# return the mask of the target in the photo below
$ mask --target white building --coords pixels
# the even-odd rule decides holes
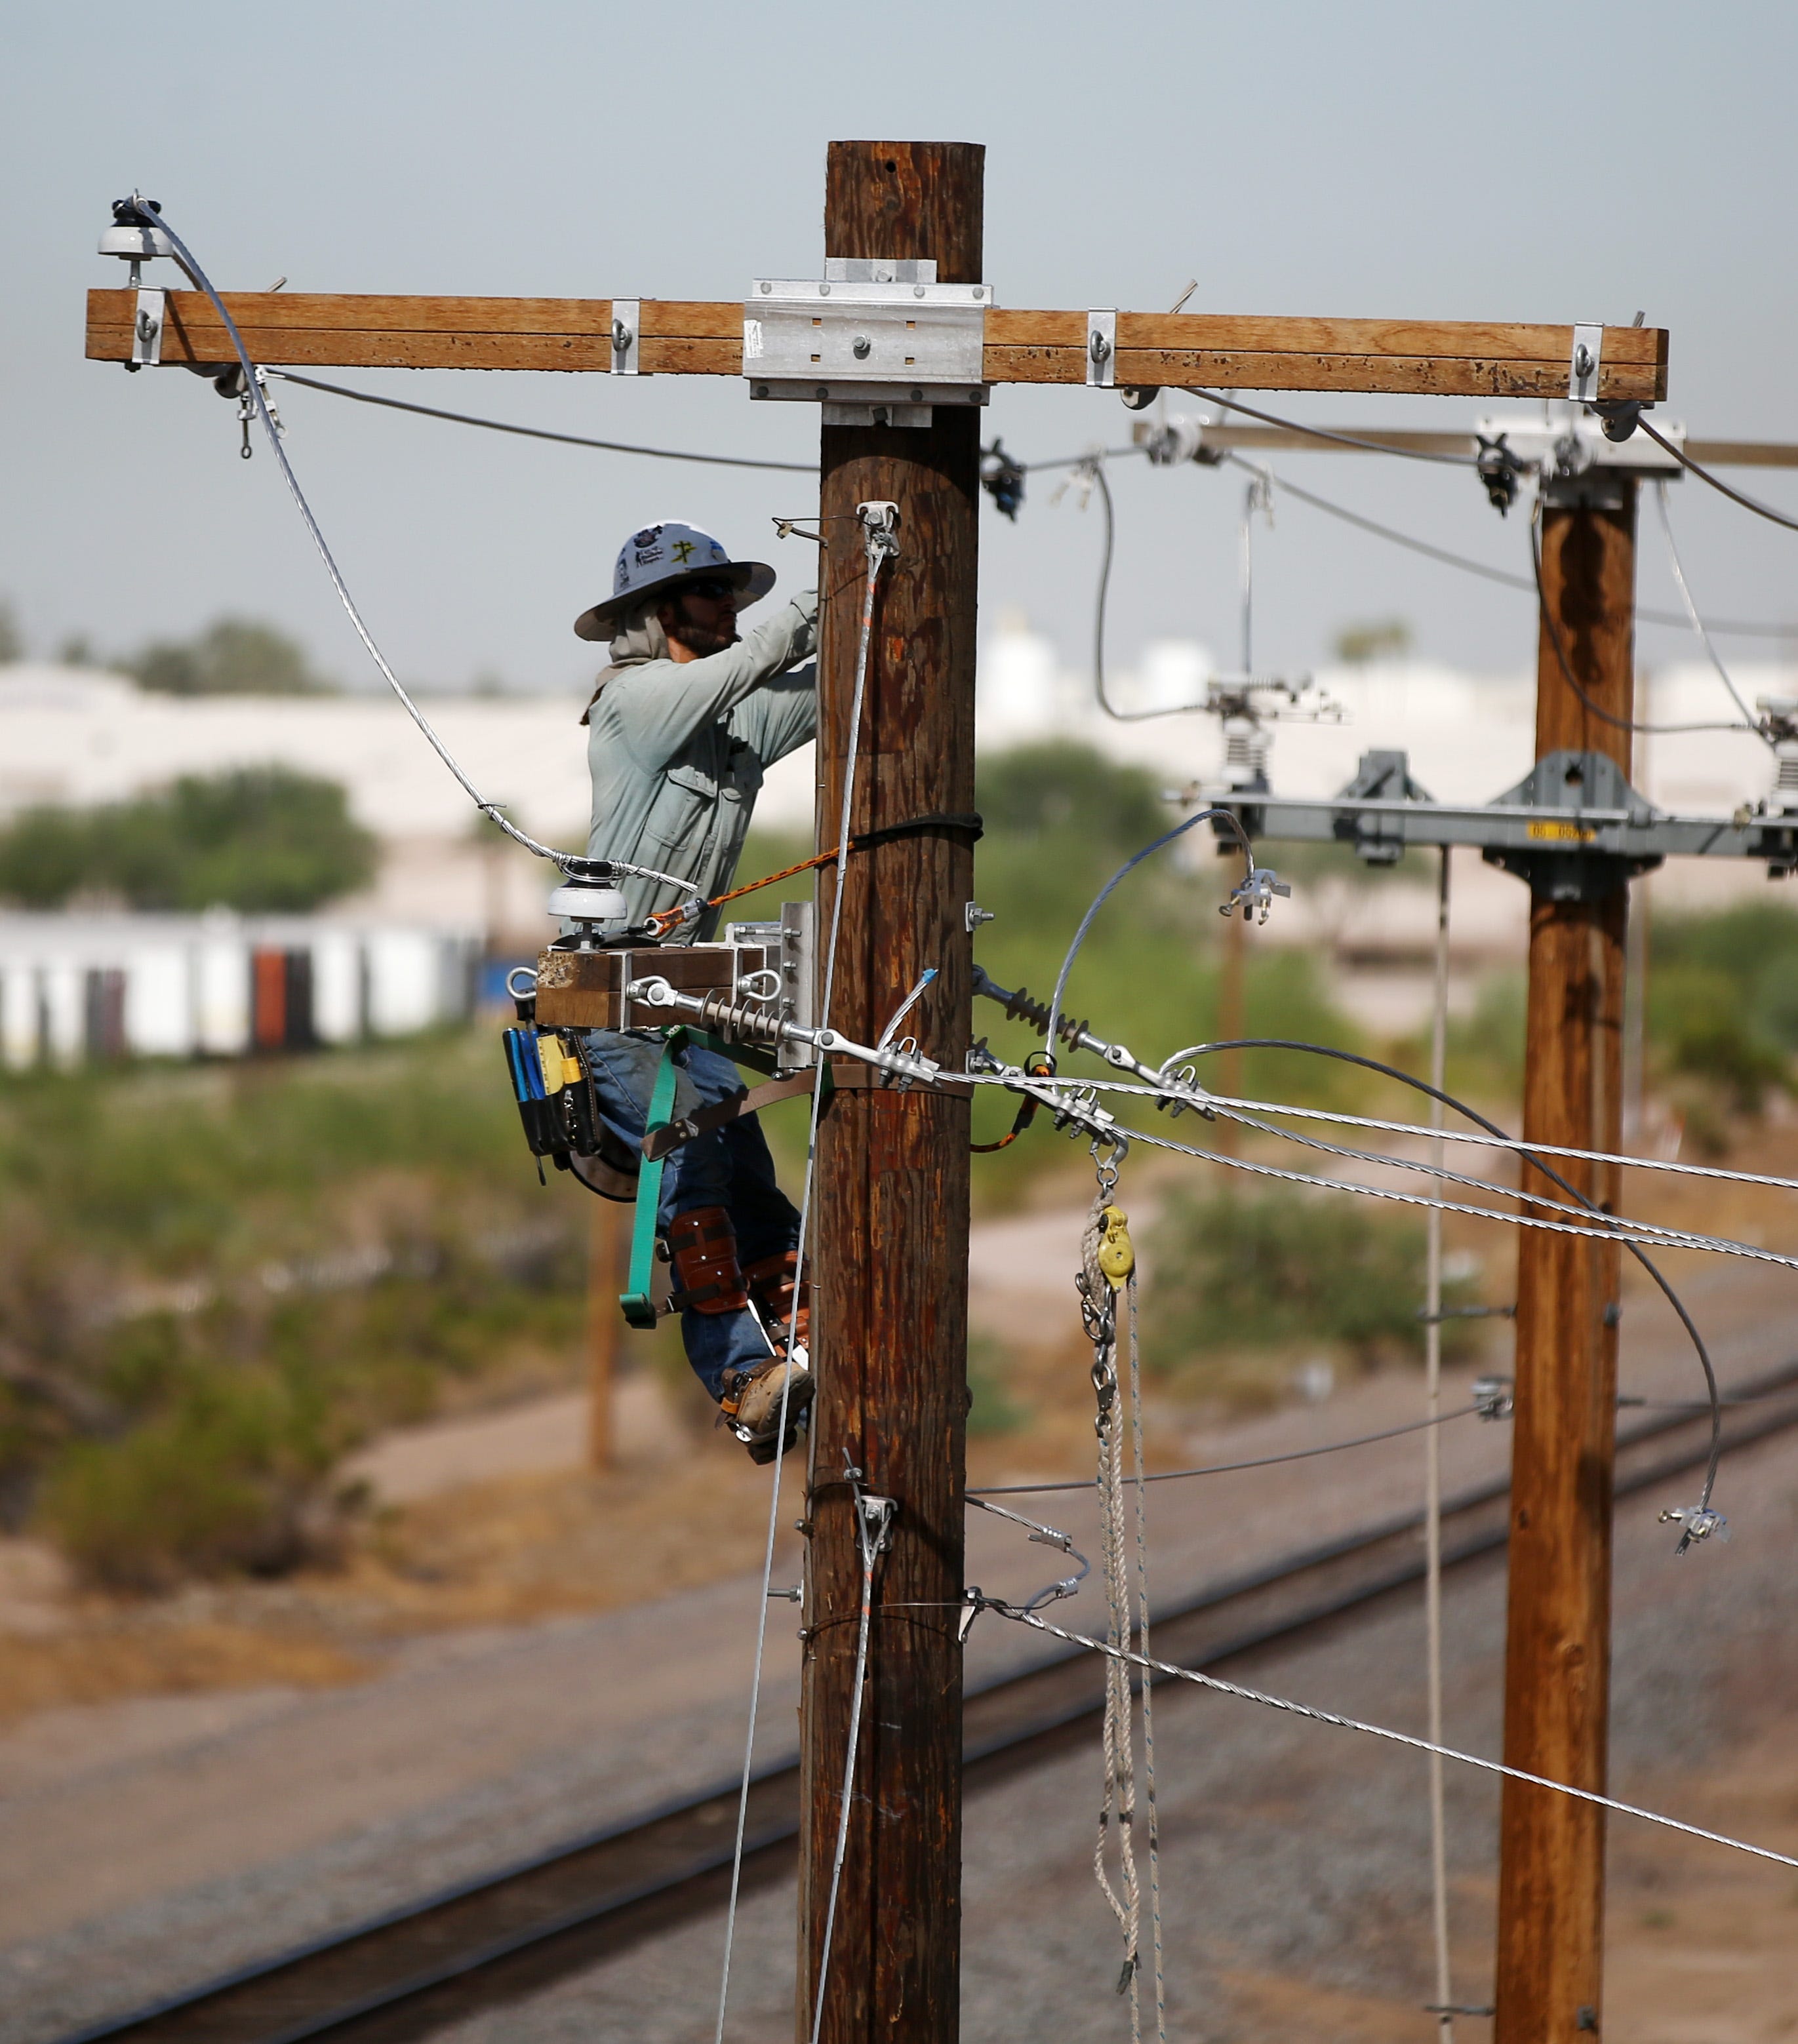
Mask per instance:
[[[475,930],[383,924],[329,916],[241,916],[218,909],[202,916],[0,913],[0,1061],[14,1069],[114,1056],[237,1055],[398,1035],[468,1016],[473,1009],[481,941]]]

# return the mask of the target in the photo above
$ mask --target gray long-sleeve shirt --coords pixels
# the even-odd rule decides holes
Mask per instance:
[[[588,855],[627,860],[686,878],[699,894],[710,896],[730,886],[766,766],[814,738],[816,723],[815,667],[798,667],[814,651],[817,597],[814,590],[797,597],[724,651],[687,663],[653,656],[649,647],[660,639],[638,631],[613,642],[614,664],[603,674],[587,716],[593,801]],[[635,920],[687,897],[662,883],[629,879],[622,884]],[[676,941],[709,940],[719,919],[716,912],[680,934]]]

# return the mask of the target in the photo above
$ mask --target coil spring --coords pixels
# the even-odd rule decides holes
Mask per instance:
[[[733,1001],[721,995],[705,996],[698,1020],[721,1035],[751,1038],[780,1041],[780,1020],[764,1009],[745,1002]]]

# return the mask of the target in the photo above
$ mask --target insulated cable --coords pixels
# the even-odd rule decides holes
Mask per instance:
[[[1746,724],[1700,722],[1656,725],[1619,717],[1597,703],[1575,677],[1558,627],[1549,605],[1544,581],[1541,546],[1541,531],[1543,497],[1538,493],[1529,524],[1529,539],[1539,614],[1551,644],[1563,678],[1588,713],[1607,724],[1620,730],[1654,735],[1675,735],[1700,732],[1747,731],[1758,735],[1758,727],[1751,721]]]
[[[1209,820],[1226,823],[1241,845],[1246,861],[1245,889],[1252,886],[1257,870],[1251,845],[1238,818],[1226,809],[1209,809],[1195,813],[1127,859],[1107,882],[1084,912],[1062,962],[1049,1005],[1046,1038],[1051,1059],[1058,1032],[1062,999],[1072,966],[1095,916],[1116,887],[1137,866],[1200,823]],[[1242,913],[1249,913],[1248,897],[1244,895]],[[1224,913],[1230,913],[1230,903],[1225,904]]]
[[[491,419],[353,389],[285,370],[269,368],[264,374],[303,387],[365,404],[506,434],[595,450],[680,462],[740,468],[816,474],[818,464],[731,456],[617,442]]]
[[[483,797],[391,668],[364,620],[296,477],[269,410],[261,382],[230,312],[176,229],[159,213],[152,221],[167,237],[182,266],[217,313],[237,355],[244,382],[246,400],[253,406],[294,501],[355,632],[383,676],[423,736],[479,810],[516,843],[567,873],[581,872],[599,863],[553,848],[531,837],[511,822],[497,805]],[[690,882],[620,861],[602,863],[615,872],[657,880],[691,892]]]
[[[1315,1447],[1223,1464],[1147,1473],[1142,1480],[1149,1483],[1261,1470],[1406,1436],[1483,1411],[1480,1405],[1469,1405],[1430,1419],[1410,1422],[1358,1437],[1329,1443]],[[995,1496],[1079,1491],[1092,1488],[1092,1478],[1080,1480],[999,1486],[984,1486],[965,1493],[970,1502]]]
[[[1673,456],[1684,468],[1717,491],[1758,516],[1788,529],[1798,531],[1798,519],[1781,513],[1734,489],[1689,456],[1684,450],[1659,432],[1644,416],[1637,416],[1636,425],[1665,451]]]
[[[1419,1090],[1496,1137],[1504,1132],[1473,1108],[1446,1092],[1383,1062],[1338,1048],[1284,1039],[1238,1039],[1233,1043],[1195,1046],[1178,1053],[1163,1066],[1224,1048],[1284,1048],[1323,1056],[1370,1070]],[[1711,1410],[1711,1444],[1699,1509],[1708,1511],[1721,1451],[1721,1414],[1716,1375],[1704,1340],[1678,1294],[1635,1239],[1620,1233],[1617,1235],[1665,1297],[1692,1340],[1700,1362]],[[1520,1147],[1518,1152],[1576,1202],[1596,1215],[1602,1211],[1530,1147]],[[1519,1215],[1508,1217],[1519,1225],[1573,1231],[1569,1224],[1546,1222],[1538,1217]],[[1737,1245],[1729,1252],[1789,1265],[1793,1260]],[[1445,1203],[1444,1211],[1457,1210],[1452,1204]],[[1576,1231],[1603,1234],[1606,1230]],[[1671,1231],[1656,1230],[1664,1238]]]
[[[1742,717],[1772,749],[1775,743],[1761,722],[1754,717],[1723,664],[1690,593],[1671,526],[1666,494],[1666,478],[1655,478],[1655,498],[1659,519],[1667,548],[1671,568],[1692,628],[1699,638],[1718,676]]]
[[[1185,386],[1185,393],[1272,425],[1326,442],[1363,451],[1464,469],[1477,467],[1477,457],[1396,446],[1314,426],[1261,410],[1211,390]]]
[[[1260,464],[1248,463],[1232,451],[1221,458],[1256,473],[1265,474],[1280,490],[1316,509],[1376,536],[1446,565],[1523,592],[1533,593],[1535,586],[1532,580],[1453,552],[1383,524],[1323,497]],[[1739,620],[1712,620],[1708,629],[1721,635],[1782,639],[1789,636],[1790,626]],[[1637,622],[1683,629],[1689,628],[1689,617],[1640,606],[1633,613]]]

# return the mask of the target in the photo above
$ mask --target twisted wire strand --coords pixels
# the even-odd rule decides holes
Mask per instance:
[[[1789,1868],[1798,1869],[1798,1858],[1592,1791],[1584,1789],[1420,1737],[1261,1691],[1197,1669],[1156,1660],[1061,1627],[1034,1613],[1027,1613],[988,1599],[984,1605],[1000,1616],[1096,1654],[1116,1655],[1145,1670],[1322,1724],[1362,1734],[1557,1793],[1671,1831]]]

